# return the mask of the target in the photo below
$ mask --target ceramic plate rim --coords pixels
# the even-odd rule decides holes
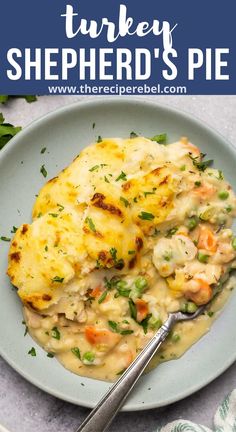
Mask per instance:
[[[141,97],[140,98],[129,96],[131,97],[102,97],[94,98],[84,101],[76,101],[52,111],[36,119],[23,129],[20,134],[15,136],[0,152],[0,161],[6,157],[12,151],[14,147],[20,146],[23,138],[33,130],[45,122],[49,122],[59,116],[63,113],[75,110],[79,111],[85,107],[90,107],[99,106],[104,103],[115,104],[125,103],[141,105],[160,109],[166,112],[166,114],[171,113],[191,121],[209,133],[209,132],[217,138],[222,140],[227,148],[228,146],[236,155],[236,148],[220,133],[199,118],[182,110],[172,107],[167,104],[163,105],[152,100],[150,101]],[[123,407],[122,411],[133,411],[151,409],[168,405],[172,403],[180,400],[196,392],[211,382],[219,376],[233,364],[236,359],[236,350],[222,365],[222,367],[217,369],[212,375],[198,383],[191,386],[186,390],[161,402],[154,402],[143,405],[135,403]],[[66,395],[61,392],[41,383],[38,379],[22,370],[15,361],[8,357],[8,354],[4,352],[0,343],[0,354],[5,361],[16,371],[28,381],[44,391],[62,400],[86,407],[91,408],[95,405],[81,399],[76,400],[72,397]]]

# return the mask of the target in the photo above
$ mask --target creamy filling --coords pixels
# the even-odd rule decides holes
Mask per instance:
[[[111,347],[101,344],[91,351],[91,344],[84,338],[84,324],[68,321],[63,314],[42,317],[25,307],[24,314],[26,324],[33,339],[47,351],[54,355],[64,367],[76,374],[102,380],[115,381],[119,376],[129,365],[155,333],[155,331],[150,329],[145,334],[138,324],[133,321],[128,313],[122,315],[123,324],[121,324],[122,328],[126,330],[132,328],[134,332],[125,336],[121,336],[120,340],[111,341]],[[171,334],[151,362],[147,370],[149,371],[162,362],[179,358],[208,331],[229,297],[235,283],[235,278],[231,277],[220,294],[216,298],[205,313],[193,321],[178,323],[175,327]],[[166,311],[162,316],[163,320],[167,317],[167,313],[178,308],[177,301],[166,295],[166,288],[164,282],[160,281],[151,289],[152,293],[157,295],[159,303],[162,296],[164,293]],[[90,364],[84,364],[83,355],[91,352],[96,354],[95,360]],[[102,314],[97,314],[95,323],[103,327],[107,326],[107,321]],[[92,311],[87,319],[86,324],[93,323],[94,317]],[[76,352],[75,348],[79,348],[80,355]],[[114,335],[120,337],[115,332]],[[109,312],[107,316],[109,319]]]

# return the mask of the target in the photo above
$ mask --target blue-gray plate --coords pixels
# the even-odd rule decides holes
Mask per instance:
[[[0,236],[10,236],[11,227],[31,220],[31,210],[35,197],[45,181],[39,169],[44,163],[49,178],[54,176],[63,168],[89,143],[97,139],[98,135],[105,137],[126,137],[133,131],[149,137],[159,133],[167,132],[169,143],[178,140],[180,136],[188,136],[208,157],[215,159],[215,166],[223,171],[236,190],[236,149],[220,135],[209,127],[193,117],[173,109],[140,99],[135,99],[131,98],[108,98],[76,103],[49,114],[33,123],[17,135],[0,153]],[[209,332],[180,359],[161,364],[153,371],[142,377],[124,406],[124,410],[138,410],[164,406],[187,396],[201,388],[225,371],[236,359],[235,341],[236,337],[236,297],[234,293]],[[26,379],[45,391],[61,399],[92,408],[109,388],[109,383],[77,376],[65,369],[54,359],[48,358],[42,348],[36,347],[37,356],[33,357],[27,354],[30,348],[36,345],[28,334],[24,338],[24,328],[22,324],[22,310],[20,302],[6,275],[8,247],[9,243],[0,241],[0,353],[5,360]],[[47,148],[46,153],[40,154],[43,147]]]

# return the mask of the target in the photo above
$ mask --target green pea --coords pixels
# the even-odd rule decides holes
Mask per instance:
[[[140,277],[136,279],[135,284],[136,288],[140,290],[144,290],[147,286],[148,285],[147,281],[144,277]]]
[[[122,289],[126,288],[127,284],[128,283],[124,280],[119,280],[116,285],[117,288]]]
[[[208,261],[209,256],[204,254],[200,252],[199,252],[197,256],[197,257],[199,261],[199,262],[203,263],[207,263]]]
[[[187,311],[187,303],[183,303],[180,307],[180,311],[184,313],[188,312]]]
[[[187,311],[188,313],[192,313],[196,312],[197,308],[198,309],[197,305],[193,302],[189,302],[191,301],[187,302],[186,307],[187,305]]]
[[[94,363],[93,362],[95,359],[95,354],[89,351],[87,352],[85,352],[83,356],[83,360],[86,364],[86,362],[90,363]]]
[[[129,297],[134,301],[142,296],[143,292],[147,287],[148,285],[147,281],[144,277],[140,277],[138,278],[137,278],[134,284],[134,287],[132,288],[130,294],[129,292]]]
[[[191,231],[196,228],[197,224],[198,226],[198,222],[199,222],[197,217],[195,216],[191,217],[188,221],[187,226],[190,231]]]
[[[218,193],[218,197],[222,200],[226,200],[229,196],[229,192],[227,191],[221,191]]]
[[[155,330],[159,329],[162,325],[163,324],[161,319],[157,318],[156,320],[154,317],[152,317],[149,319],[149,323],[150,329],[151,327],[154,331]]]
[[[179,334],[177,333],[173,333],[173,335],[171,337],[171,341],[175,343],[179,341],[181,339]]]
[[[180,307],[181,312],[186,313],[192,313],[196,312],[197,308],[198,308],[196,304],[193,302],[189,301],[181,305],[181,309]]]

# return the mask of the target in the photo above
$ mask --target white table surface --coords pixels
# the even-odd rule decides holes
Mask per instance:
[[[0,422],[12,432],[74,432],[89,411],[85,409],[59,400],[43,392],[26,381],[12,369],[0,357]],[[211,427],[213,416],[218,405],[224,397],[236,387],[236,362],[224,374],[209,385],[188,398],[164,408],[132,413],[121,413],[110,427],[109,432],[152,432],[166,423],[179,418],[187,419]],[[149,99],[184,110],[195,115],[215,128],[236,145],[236,96],[163,96],[159,97],[150,97]],[[16,125],[25,126],[35,119],[61,106],[83,99],[82,97],[68,96],[45,96],[39,98],[36,103],[28,104],[23,100],[13,100],[6,106],[0,106],[0,110],[5,116],[7,121]]]

